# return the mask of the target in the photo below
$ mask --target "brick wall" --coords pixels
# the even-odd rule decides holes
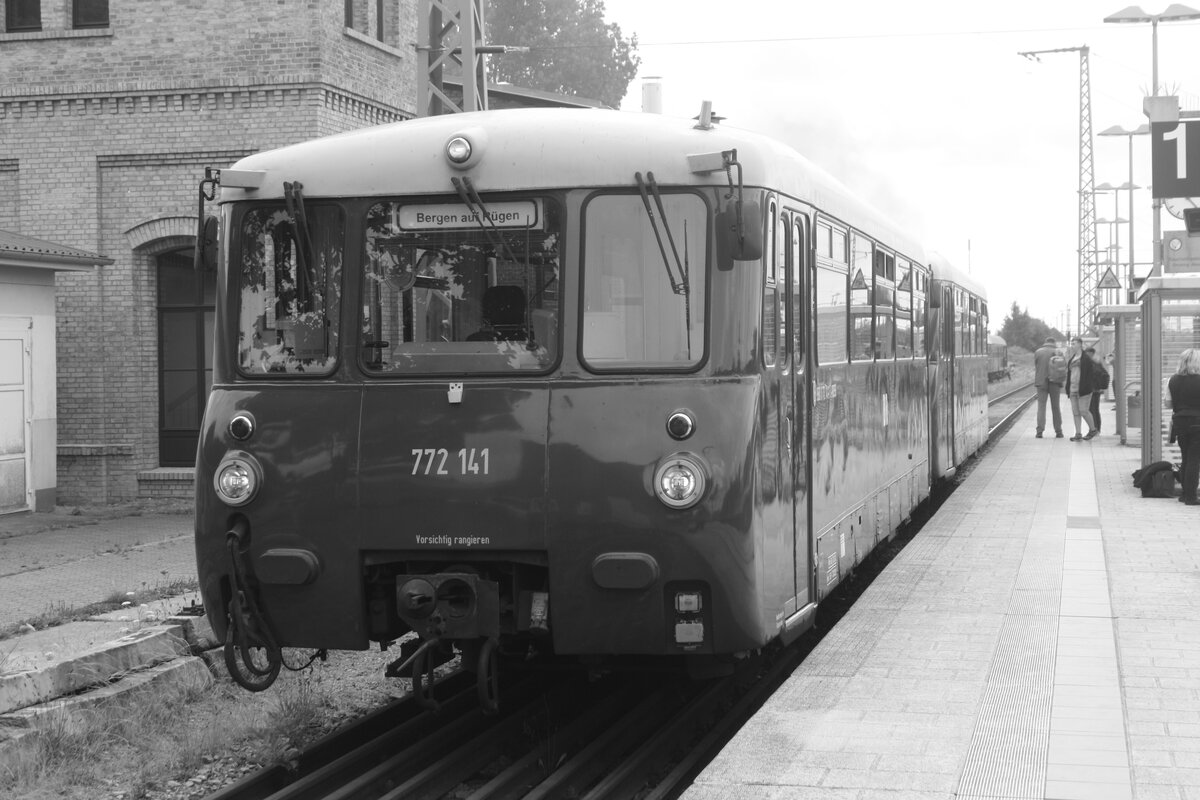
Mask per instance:
[[[111,0],[109,28],[70,31],[70,0],[43,0],[43,31],[0,35],[0,227],[102,254],[115,262],[94,272],[57,276],[59,496],[61,503],[126,501],[139,495],[137,473],[158,467],[158,378],[156,254],[192,243],[186,219],[196,214],[197,186],[205,166],[225,166],[243,155],[349,129],[411,117],[415,99],[415,0],[389,0],[381,42],[367,15],[375,15],[375,0],[355,0],[362,8],[362,28],[345,29],[343,3],[329,0],[284,0],[274,3],[247,3],[242,0]]]

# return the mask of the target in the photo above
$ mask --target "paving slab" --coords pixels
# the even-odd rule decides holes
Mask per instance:
[[[1122,446],[1112,434],[1077,443],[1064,439],[1034,439],[1032,413],[1026,413],[793,674],[682,796],[688,800],[723,798],[1012,798],[1021,800],[1200,799],[1200,512],[1171,499],[1142,499],[1130,476],[1140,465],[1140,448]]]

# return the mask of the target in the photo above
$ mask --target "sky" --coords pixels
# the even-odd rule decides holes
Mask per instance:
[[[1019,52],[1087,47],[1095,186],[1128,184],[1150,184],[1149,136],[1130,137],[1095,135],[1116,125],[1130,131],[1143,124],[1142,98],[1151,93],[1152,31],[1150,24],[1104,24],[1103,19],[1129,6],[1124,0],[1010,0],[1006,3],[947,0],[900,3],[893,0],[722,0],[604,0],[607,20],[637,39],[641,66],[620,108],[640,112],[644,78],[661,77],[663,114],[693,117],[707,99],[726,124],[767,134],[785,142],[839,178],[857,194],[918,234],[928,250],[939,252],[988,287],[992,331],[998,331],[1013,305],[1063,332],[1075,329],[1078,287],[1081,57],[1077,50],[1023,58]],[[1183,110],[1200,110],[1200,21],[1158,24],[1158,64],[1161,93],[1178,95]],[[1132,227],[1137,275],[1146,275],[1152,259],[1151,197],[1147,187],[1133,191]],[[1104,251],[1116,235],[1120,247],[1115,273],[1124,285],[1128,269],[1130,224],[1099,224],[1098,245]],[[1129,220],[1129,191],[1096,194],[1096,218]],[[1163,210],[1163,231],[1184,227]],[[1169,4],[1150,0],[1143,10],[1160,14]]]

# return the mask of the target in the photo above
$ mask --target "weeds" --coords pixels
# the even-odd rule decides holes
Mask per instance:
[[[163,581],[153,586],[144,583],[141,590],[134,592],[115,591],[99,602],[77,607],[70,607],[63,604],[52,604],[45,612],[21,622],[0,626],[0,640],[8,639],[32,627],[40,630],[120,609],[127,603],[139,605],[155,600],[166,599],[197,590],[199,585],[196,579],[175,579]]]

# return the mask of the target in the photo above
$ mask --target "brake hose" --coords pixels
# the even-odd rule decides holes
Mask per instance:
[[[232,589],[228,612],[228,624],[224,650],[224,661],[231,677],[237,684],[250,691],[263,691],[271,686],[279,674],[283,661],[281,650],[270,630],[269,622],[259,606],[245,552],[242,547],[245,530],[245,521],[239,521],[227,532],[227,543],[232,564]]]

